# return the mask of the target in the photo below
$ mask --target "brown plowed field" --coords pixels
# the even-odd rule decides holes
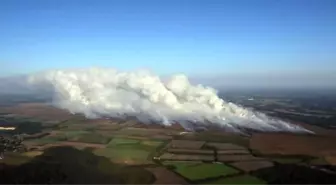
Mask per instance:
[[[187,161],[214,161],[214,156],[210,155],[193,155],[181,154],[177,154],[165,153],[159,157],[161,158],[159,159],[166,160],[170,160]]]
[[[205,141],[197,141],[181,140],[172,140],[171,144],[170,142],[170,147],[173,148],[190,149],[200,149],[205,143]]]
[[[274,165],[272,162],[266,161],[241,161],[243,162],[239,162],[231,163],[231,165],[246,172],[254,171],[259,169],[271,167]]]
[[[49,136],[56,136],[60,134],[63,134],[64,132],[56,130],[52,130],[49,134]]]
[[[0,109],[0,112],[9,113],[18,115],[26,117],[35,118],[48,121],[60,121],[67,120],[74,117],[80,115],[74,115],[67,111],[53,107],[52,106],[40,103],[23,103],[25,104],[20,104],[15,106],[3,108]]]
[[[218,155],[218,161],[224,162],[239,161],[251,161],[262,160],[262,158],[255,157],[251,155]]]
[[[247,148],[244,148],[244,147],[229,143],[220,143],[210,142],[205,144],[208,146],[213,147],[219,150],[244,150]]]
[[[134,136],[147,137],[152,138],[156,137],[157,138],[163,137],[171,139],[172,137],[173,132],[168,129],[150,129],[140,128],[128,127],[120,130],[115,131],[111,131],[111,134],[115,135]]]
[[[145,168],[149,171],[154,174],[154,175],[156,179],[154,183],[152,184],[188,184],[185,180],[174,173],[170,171],[165,168],[161,167],[154,167],[150,168]]]
[[[155,136],[150,136],[151,139],[155,139],[166,140],[170,140],[174,137],[166,135],[153,135]]]
[[[334,156],[326,156],[325,158],[328,163],[332,165],[336,165],[336,155]]]
[[[75,142],[63,141],[65,142],[60,142],[56,143],[48,144],[42,146],[41,149],[44,149],[57,146],[69,146],[85,148],[87,147],[94,148],[105,148],[106,146],[102,144],[83,143],[81,142]]]
[[[97,125],[96,130],[109,131],[114,131],[122,128],[124,126],[117,124],[112,124],[110,125],[106,125],[100,126],[102,125]]]
[[[263,154],[271,154],[294,155],[302,155],[319,156],[317,157],[323,156],[336,155],[336,146],[334,138],[319,136],[296,135],[292,134],[279,134],[273,133],[275,134],[254,134],[250,141],[250,148],[258,151]]]
[[[167,128],[140,128],[132,127],[129,127],[122,129],[121,132],[124,132],[132,134],[133,133],[137,134],[140,133],[153,135],[154,134],[172,135],[179,134],[179,132],[177,131],[171,130]]]
[[[221,150],[217,151],[218,156],[219,155],[226,154],[249,154],[251,153],[247,150]]]
[[[336,129],[328,129],[320,127],[313,125],[308,124],[299,122],[292,122],[292,123],[300,126],[304,128],[314,132],[315,134],[325,136],[332,137],[336,137]]]
[[[166,150],[170,153],[179,154],[204,154],[213,155],[214,153],[214,151],[210,150],[206,150],[190,149],[183,149],[173,148],[169,148]]]

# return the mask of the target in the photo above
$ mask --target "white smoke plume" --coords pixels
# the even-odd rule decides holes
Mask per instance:
[[[237,131],[241,128],[251,129],[265,131],[281,131],[300,132],[306,130],[298,126],[279,120],[271,118],[262,113],[252,111],[219,98],[215,89],[198,85],[191,85],[185,75],[176,75],[165,81],[154,75],[148,72],[141,71],[131,72],[119,72],[113,69],[92,68],[88,69],[66,70],[57,70],[45,72],[33,75],[29,77],[29,83],[36,85],[47,85],[53,89],[55,93],[54,101],[55,105],[61,108],[66,109],[73,113],[82,113],[91,118],[104,116],[113,117],[134,116],[143,121],[150,120],[160,124],[169,125],[173,123],[179,123],[184,127],[190,129],[194,125],[203,126],[216,125],[231,130]]]

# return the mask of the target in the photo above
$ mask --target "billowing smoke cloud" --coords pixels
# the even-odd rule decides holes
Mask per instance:
[[[304,131],[303,128],[282,121],[267,117],[265,114],[256,112],[225,101],[219,98],[215,89],[198,85],[191,85],[185,75],[176,75],[167,80],[163,80],[156,76],[148,72],[141,71],[131,72],[119,72],[113,69],[89,68],[91,69],[69,70],[55,70],[33,75],[29,77],[30,84],[52,87],[55,93],[54,101],[55,105],[61,108],[66,109],[73,113],[82,113],[91,118],[104,116],[113,117],[118,117],[129,116],[136,117],[144,122],[150,120],[156,123],[167,125],[178,122],[184,127],[189,129],[196,125],[206,127],[212,125],[220,126],[227,129],[236,131],[240,128],[252,129],[266,131]]]

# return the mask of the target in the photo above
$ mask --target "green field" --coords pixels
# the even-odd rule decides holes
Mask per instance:
[[[60,141],[70,141],[81,142],[90,143],[101,144],[105,144],[109,142],[110,138],[105,137],[99,134],[94,132],[90,132],[82,130],[78,131],[72,131],[68,130],[60,133],[55,136],[40,138],[43,140],[49,138],[53,138],[53,140]],[[38,139],[37,142],[39,142]]]
[[[135,139],[121,138],[115,138],[113,139],[109,142],[107,147],[114,147],[118,145],[124,145],[133,144],[137,144],[141,141]]]
[[[30,139],[29,141],[37,144],[38,145],[43,145],[47,144],[54,143],[61,141],[62,141],[62,138],[58,137],[42,137],[44,138],[34,139]]]
[[[143,163],[148,161],[147,158],[150,153],[149,151],[136,149],[128,148],[105,148],[101,149],[95,149],[93,153],[99,156],[103,156],[115,162],[124,162],[126,161],[139,162]]]
[[[28,140],[31,141],[37,144],[44,145],[44,144],[53,143],[61,141],[68,141],[81,142],[99,144],[105,144],[109,142],[110,140],[110,138],[105,137],[97,133],[95,133],[84,131],[65,131],[63,132],[52,136],[48,136],[36,139],[32,139]]]
[[[118,138],[114,138],[108,143],[107,148],[94,150],[96,151],[93,152],[97,155],[106,157],[116,162],[129,161],[136,162],[145,163],[149,162],[148,159],[149,154],[155,151],[156,147],[160,146],[163,143],[159,141],[155,141],[145,140],[146,141],[141,140],[125,138],[121,138],[117,137]]]
[[[233,174],[238,173],[238,171],[234,169],[223,164],[214,164],[204,163],[186,162],[170,161],[166,161],[162,163],[164,164],[162,165],[169,166],[173,166],[175,171],[181,175],[189,179],[194,181],[197,180],[214,177],[224,176]]]
[[[110,138],[105,137],[97,133],[84,133],[86,134],[82,134],[78,136],[77,137],[74,141],[88,143],[103,144],[107,144],[110,140]]]
[[[22,133],[31,134],[41,133],[44,128],[41,122],[35,121],[33,121],[30,119],[19,117],[1,117],[0,115],[0,122],[3,123],[12,125],[16,125],[16,129],[14,130],[2,130],[1,129],[0,134],[4,134],[13,135]]]
[[[81,135],[86,134],[91,132],[85,131],[65,131],[61,134],[59,135],[65,135],[66,137],[66,138],[70,139],[75,138]]]
[[[164,143],[161,141],[147,140],[144,141],[142,141],[141,144],[149,146],[157,147],[161,145],[162,144]]]
[[[55,136],[49,136],[42,138],[29,140],[39,145],[43,145],[51,143],[54,143],[67,140],[67,141],[82,142],[89,143],[104,144],[108,143],[106,148],[98,149],[94,149],[90,150],[95,154],[99,156],[103,156],[108,158],[113,161],[117,162],[128,161],[143,163],[149,163],[148,157],[153,151],[164,142],[153,140],[141,140],[125,138],[113,138],[110,142],[110,139],[96,133],[90,133],[86,131],[68,131]]]
[[[41,145],[58,142],[61,141],[72,141],[76,140],[82,136],[83,135],[89,133],[85,131],[66,131],[61,133],[60,133],[56,135],[51,136],[47,136],[40,138],[33,139],[29,139],[30,142],[33,142],[37,144]]]
[[[26,156],[18,154],[19,153],[6,153],[5,156],[5,158],[0,161],[0,163],[3,163],[9,165],[19,165],[29,162],[31,159],[31,157]]]
[[[139,140],[135,139],[125,138],[115,137],[117,138],[113,138],[108,144],[107,147],[110,148],[116,148],[114,147],[121,148],[129,148],[138,149],[151,150],[151,151],[160,146],[160,145],[164,143],[162,141],[152,140]]]
[[[213,181],[211,181],[203,184],[267,184],[264,181],[257,178],[253,176],[247,175],[241,175],[243,176],[239,176],[228,178],[223,178]]]
[[[329,163],[323,158],[316,158],[311,160],[308,162],[308,163],[312,165],[328,165]]]

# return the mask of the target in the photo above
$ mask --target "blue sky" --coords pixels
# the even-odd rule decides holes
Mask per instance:
[[[112,67],[123,70],[129,70],[141,68],[149,69],[159,74],[184,73],[195,76],[238,75],[261,75],[267,73],[285,74],[290,73],[307,74],[331,74],[336,71],[336,0],[331,0],[0,0],[0,70],[1,76],[29,73],[46,69],[57,68],[72,68],[96,66],[107,67]]]

